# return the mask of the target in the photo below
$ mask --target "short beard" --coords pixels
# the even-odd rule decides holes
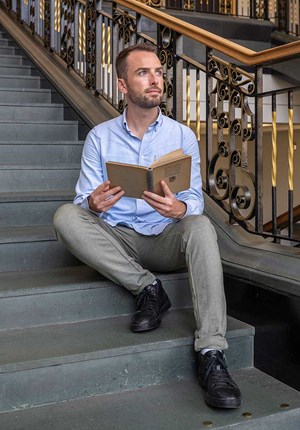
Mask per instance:
[[[128,94],[127,96],[130,101],[136,105],[141,108],[150,109],[156,107],[158,107],[161,103],[162,99],[162,95],[159,96],[155,98],[150,98],[149,100],[146,95],[144,96],[132,94],[130,95]]]

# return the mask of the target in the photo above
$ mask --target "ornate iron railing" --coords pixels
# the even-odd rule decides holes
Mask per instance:
[[[156,8],[174,10],[188,11],[232,16],[262,20],[269,20],[275,23],[280,31],[296,36],[300,36],[299,18],[300,20],[300,0],[215,0],[138,0],[142,3]]]
[[[207,32],[133,0],[119,0],[108,5],[99,0],[53,0],[49,3],[42,0],[1,0],[2,5],[16,14],[19,20],[30,27],[33,34],[41,38],[47,48],[60,57],[83,79],[87,88],[97,96],[103,97],[119,112],[123,111],[125,102],[122,94],[118,91],[116,74],[113,66],[117,53],[129,44],[144,41],[157,45],[165,76],[165,87],[162,108],[164,114],[185,123],[194,130],[200,145],[205,191],[226,211],[231,222],[237,222],[249,231],[277,241],[284,240],[300,242],[293,226],[298,220],[293,209],[300,205],[300,170],[294,168],[299,162],[300,152],[295,151],[300,131],[300,87],[285,86],[264,74],[271,64],[300,56],[300,41],[259,52],[255,52]],[[284,212],[286,216],[285,230],[281,230],[282,223],[276,221]],[[197,52],[197,58],[192,58],[190,52]]]

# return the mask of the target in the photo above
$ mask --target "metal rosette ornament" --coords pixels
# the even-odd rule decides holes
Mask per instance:
[[[231,153],[231,165],[235,170],[240,169],[240,177],[242,182],[239,185],[238,183],[231,189],[230,194],[230,205],[232,213],[235,219],[239,221],[243,221],[250,220],[254,217],[255,209],[255,179],[253,173],[241,167],[242,158],[240,151],[236,150]]]
[[[255,199],[255,179],[248,166],[249,153],[253,154],[255,135],[255,116],[248,103],[248,99],[255,91],[254,77],[249,73],[214,56],[209,56],[208,69],[210,77],[209,108],[209,122],[216,125],[217,143],[217,149],[212,155],[208,168],[208,185],[211,196],[223,206],[226,211],[239,221],[248,221],[254,217]]]

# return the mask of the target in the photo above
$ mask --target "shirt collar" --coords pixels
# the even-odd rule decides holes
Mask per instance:
[[[160,108],[158,106],[158,115],[154,123],[149,126],[149,129],[157,130],[157,128],[161,126],[163,121],[163,116]],[[127,107],[126,107],[123,112],[122,117],[122,122],[124,129],[128,132],[130,132],[130,130],[127,123],[126,117]]]

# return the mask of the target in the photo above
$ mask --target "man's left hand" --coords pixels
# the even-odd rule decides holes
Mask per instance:
[[[161,181],[161,186],[164,193],[163,197],[156,194],[145,190],[142,196],[145,201],[160,214],[165,217],[177,219],[181,219],[185,215],[187,207],[185,203],[177,199],[176,198],[170,189],[164,181]]]

